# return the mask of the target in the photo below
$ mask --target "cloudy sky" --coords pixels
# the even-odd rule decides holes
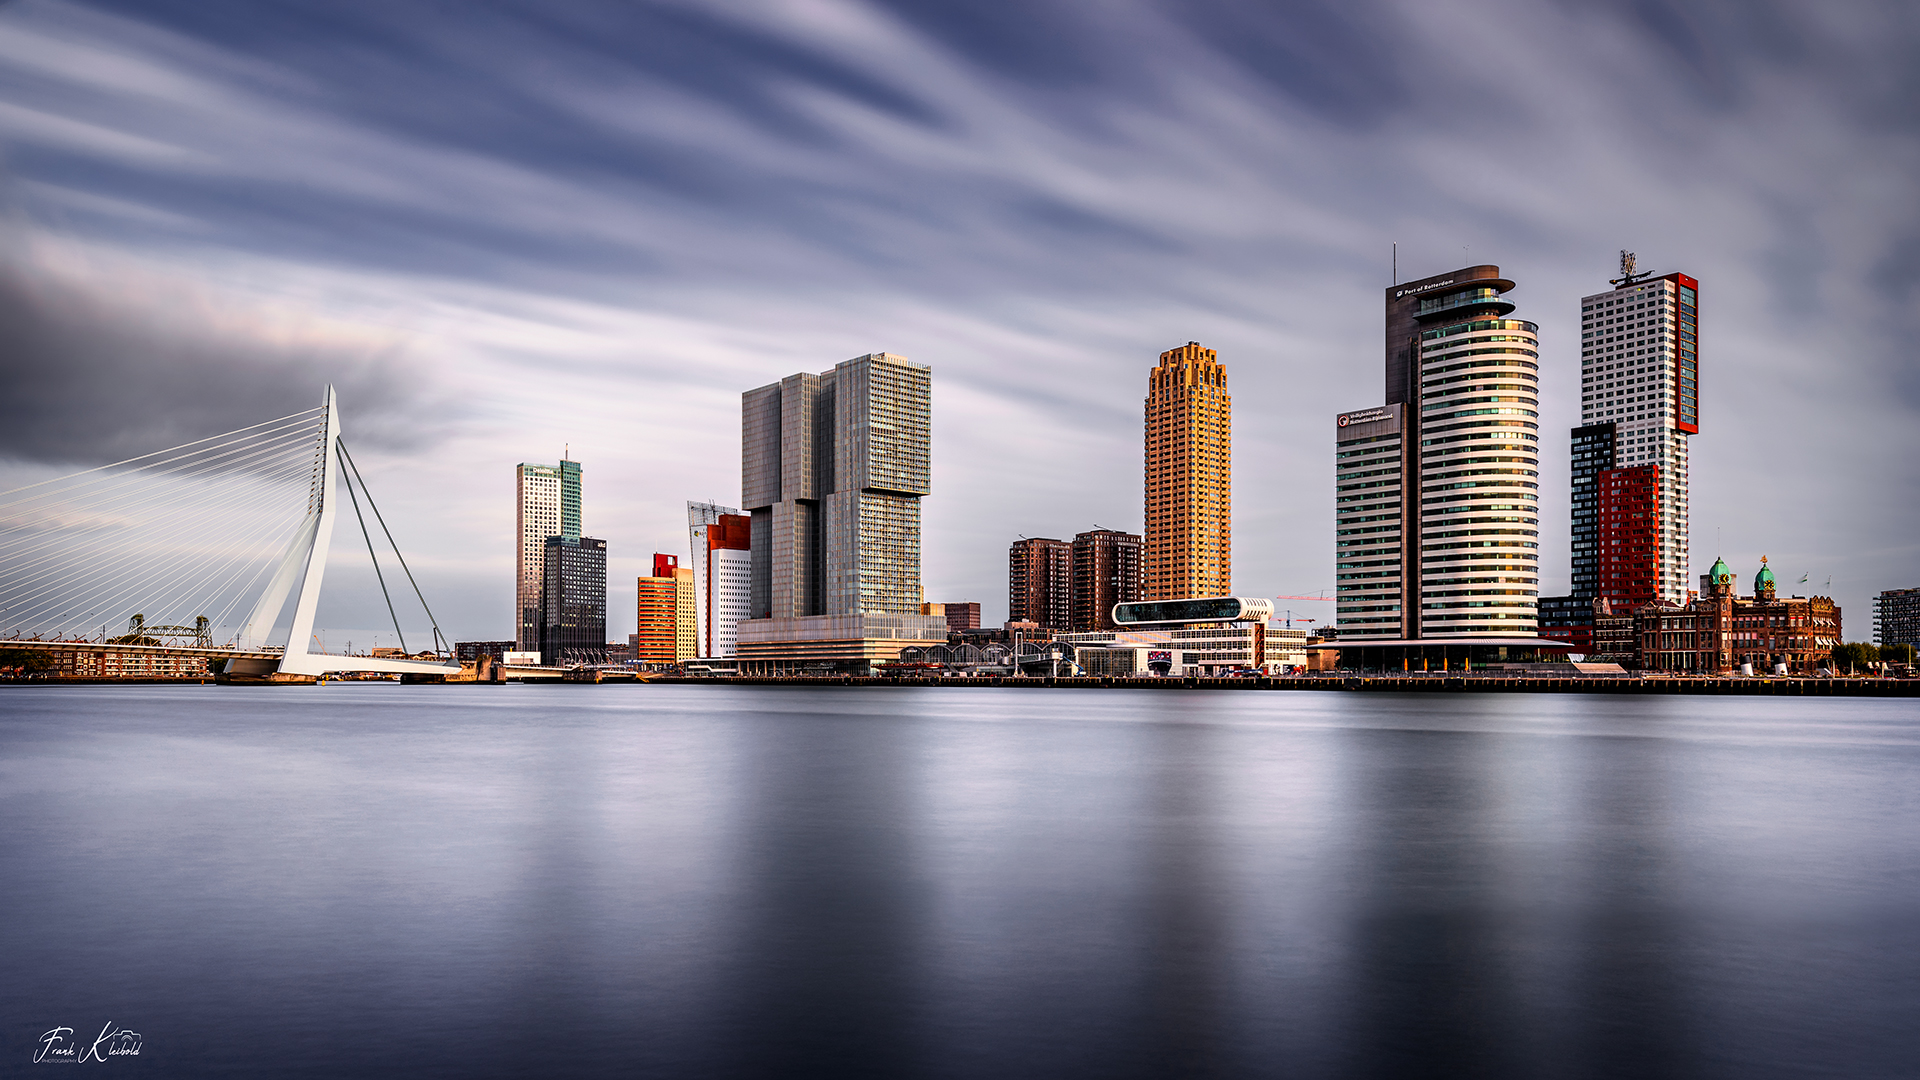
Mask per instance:
[[[1694,573],[1722,552],[1744,576],[1767,554],[1787,582],[1832,580],[1852,639],[1869,638],[1872,594],[1919,584],[1920,360],[1920,6],[1889,2],[1089,2],[426,3],[16,0],[0,7],[0,447],[8,477],[65,472],[304,408],[338,384],[348,437],[452,635],[510,635],[513,465],[571,455],[586,464],[586,528],[613,548],[610,631],[631,629],[632,579],[652,552],[685,549],[684,501],[738,499],[740,391],[881,349],[935,368],[935,493],[925,504],[924,575],[929,600],[981,600],[989,623],[1006,616],[1006,545],[1018,536],[1141,526],[1140,412],[1158,352],[1194,339],[1219,350],[1234,396],[1234,586],[1245,595],[1314,594],[1332,583],[1332,414],[1381,401],[1381,302],[1396,241],[1402,279],[1488,261],[1517,281],[1517,315],[1540,323],[1544,365],[1542,592],[1567,588],[1567,438],[1578,409],[1578,296],[1604,288],[1620,249],[1702,280],[1702,431],[1693,444]],[[376,625],[346,584],[321,615],[334,628]]]

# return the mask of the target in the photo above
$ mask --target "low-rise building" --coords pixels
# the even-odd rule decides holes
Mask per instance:
[[[1627,668],[1641,667],[1640,644],[1636,616],[1631,608],[1623,606],[1621,610],[1616,611],[1611,600],[1599,596],[1592,601],[1591,646],[1586,652],[1586,660],[1597,663],[1615,663]]]
[[[1720,558],[1701,580],[1701,595],[1686,605],[1654,603],[1634,613],[1638,642],[1634,663],[1647,670],[1727,675],[1750,663],[1756,673],[1779,671],[1809,675],[1829,663],[1834,646],[1842,640],[1842,610],[1828,597],[1777,597],[1775,577],[1763,557],[1751,597],[1736,596],[1731,568]]]
[[[1537,611],[1539,637],[1567,643],[1573,653],[1591,654],[1594,650],[1594,599],[1590,596],[1575,594],[1539,597]]]
[[[1206,597],[1116,604],[1110,611],[1115,630],[1055,635],[1055,641],[1073,646],[1076,662],[1088,675],[1220,675],[1239,670],[1281,671],[1306,665],[1306,630],[1269,627],[1274,603],[1264,598]]]
[[[492,657],[495,663],[500,663],[504,654],[515,650],[516,642],[511,640],[503,641],[472,641],[455,643],[455,657],[464,665],[475,665],[483,655]]]
[[[977,630],[981,628],[981,604],[977,602],[969,602],[953,603],[942,604],[947,622],[949,634],[962,633],[969,630]]]

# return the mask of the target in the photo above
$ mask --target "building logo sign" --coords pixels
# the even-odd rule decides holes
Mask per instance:
[[[1448,286],[1454,284],[1454,279],[1448,279],[1428,283],[1415,287],[1396,290],[1394,294],[1395,299],[1410,295],[1415,295],[1427,291]]]
[[[1390,409],[1381,408],[1352,413],[1338,415],[1336,423],[1339,428],[1345,428],[1352,424],[1358,424],[1390,419],[1392,414]]]

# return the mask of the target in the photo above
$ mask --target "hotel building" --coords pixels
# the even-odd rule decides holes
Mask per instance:
[[[1231,549],[1230,493],[1231,407],[1226,371],[1215,351],[1193,342],[1162,353],[1149,378],[1149,391],[1145,403],[1145,599],[1224,595],[1230,591]]]
[[[749,619],[739,624],[737,655],[743,671],[869,671],[876,664],[893,661],[907,644],[947,639],[945,618],[920,614],[920,499],[930,491],[931,368],[894,354],[874,353],[847,361],[822,374],[798,374],[743,394],[743,505],[751,519]]]
[[[581,465],[576,462],[562,460],[557,466],[523,463],[516,467],[517,540],[516,557],[516,647],[518,651],[539,651],[543,628],[544,611],[545,555],[548,538],[558,536],[578,540],[581,535]]]
[[[1503,296],[1516,286],[1490,264],[1391,287],[1386,294],[1386,405],[1336,416],[1336,526],[1337,634],[1342,643],[1430,641],[1460,645],[1477,662],[1515,658],[1536,651],[1536,600],[1538,589],[1538,349],[1536,324],[1507,317],[1516,307]]]
[[[1619,662],[1649,670],[1714,674],[1751,673],[1811,674],[1831,663],[1832,649],[1842,641],[1842,610],[1827,596],[1779,598],[1774,574],[1763,556],[1751,596],[1736,596],[1734,576],[1724,560],[1717,559],[1708,573],[1701,576],[1698,595],[1685,604],[1657,600],[1628,613],[1595,620],[1600,624],[1627,622],[1633,635],[1626,649],[1612,649]]]

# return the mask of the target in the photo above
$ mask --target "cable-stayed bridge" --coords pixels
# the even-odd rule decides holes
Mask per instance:
[[[167,449],[0,493],[0,635],[11,648],[80,641],[207,653],[229,677],[308,676],[359,671],[442,676],[460,669],[342,438],[336,394],[330,387],[319,407]],[[370,555],[402,652],[406,643],[394,597],[406,608],[417,602],[431,626],[431,661],[325,653],[313,628],[337,518],[344,502]],[[383,569],[373,532],[383,537],[393,560]]]

